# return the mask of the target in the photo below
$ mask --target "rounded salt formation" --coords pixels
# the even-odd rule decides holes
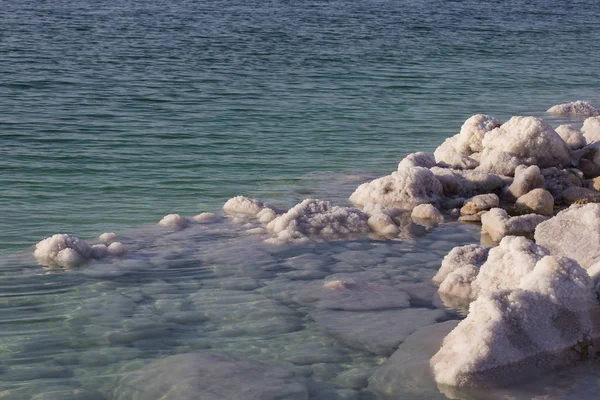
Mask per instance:
[[[117,235],[113,232],[106,232],[102,234],[97,238],[101,241],[104,242],[106,242],[105,243],[114,241],[117,237]]]
[[[499,206],[499,197],[495,194],[492,193],[488,194],[484,194],[475,196],[465,201],[464,205],[461,209],[461,215],[472,215],[477,214],[482,211],[486,211]]]
[[[556,105],[547,110],[547,113],[557,115],[565,116],[569,115],[580,116],[594,116],[600,114],[600,110],[591,103],[587,101],[582,101],[581,100],[573,102]]]
[[[398,167],[398,171],[407,170],[414,167],[419,167],[430,168],[435,166],[436,164],[435,158],[430,154],[423,152],[418,152],[407,155],[399,164]]]
[[[554,129],[540,118],[532,117],[512,117],[508,122],[486,134],[483,140],[483,151],[481,157],[481,163],[477,170],[504,175],[513,176],[518,165],[537,165],[541,168],[557,166],[571,167],[571,154],[567,145]]]
[[[576,129],[573,125],[568,124],[558,126],[555,130],[563,140],[567,143],[568,147],[572,150],[580,149],[586,146],[586,140],[582,133]]]
[[[183,217],[178,214],[168,214],[160,220],[158,224],[162,227],[174,230],[181,230],[187,227],[188,223],[187,219]]]
[[[540,259],[532,269],[518,283],[514,281],[506,290],[482,293],[471,305],[469,314],[444,340],[441,348],[432,358],[430,362],[436,381],[440,384],[458,387],[490,387],[503,386],[546,373],[554,369],[586,359],[586,352],[577,352],[579,344],[586,343],[596,346],[600,343],[600,327],[596,322],[600,316],[600,308],[597,303],[591,278],[575,261],[567,258],[546,256]],[[519,267],[517,261],[510,266]]]
[[[487,259],[488,255],[490,249],[488,247],[476,244],[471,244],[469,245],[459,246],[452,249],[444,258],[441,264],[441,268],[432,279],[435,283],[440,284],[450,273],[464,265],[473,265],[479,268]]]
[[[590,117],[585,120],[582,127],[581,131],[587,142],[589,144],[600,141],[600,115],[595,117]]]
[[[264,207],[263,203],[255,199],[250,199],[244,196],[237,196],[230,199],[224,204],[223,209],[226,213],[231,214],[243,214],[255,217]]]
[[[420,204],[431,203],[435,203],[439,201],[443,193],[442,186],[440,182],[430,170],[422,167],[414,167],[407,170],[399,171],[363,184],[358,187],[350,197],[350,201],[355,204],[360,206],[364,206],[369,203],[379,204],[385,207],[411,209]]]
[[[200,223],[209,223],[214,221],[217,219],[217,215],[214,213],[210,213],[204,212],[206,213],[201,213],[197,215],[192,218],[195,222]]]
[[[278,238],[285,241],[324,240],[332,240],[351,237],[371,232],[367,223],[367,216],[359,210],[347,207],[334,206],[330,202],[312,199],[306,199],[287,212],[271,221],[266,228],[271,232],[277,234]]]
[[[70,267],[76,266],[84,263],[92,257],[92,248],[84,241],[78,238],[70,236],[66,234],[56,234],[43,240],[36,244],[36,248],[33,255],[40,264],[49,266]]]
[[[422,204],[417,206],[413,209],[411,214],[411,218],[419,220],[428,220],[433,222],[442,223],[444,220],[444,218],[440,211],[437,208],[430,204]]]
[[[113,256],[121,256],[121,255],[125,254],[126,250],[123,244],[119,242],[113,242],[108,246],[107,250],[108,254],[112,255]]]

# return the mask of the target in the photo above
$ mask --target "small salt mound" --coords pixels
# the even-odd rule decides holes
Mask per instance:
[[[213,222],[217,219],[217,215],[214,213],[209,213],[205,212],[197,215],[192,218],[195,222],[200,223],[209,223]]]
[[[512,117],[508,122],[486,134],[483,140],[483,151],[481,157],[481,163],[477,170],[491,173],[512,176],[519,165],[537,165],[541,168],[557,166],[571,167],[571,155],[568,147],[561,137],[555,132],[551,126],[538,117]]]
[[[350,197],[350,201],[356,205],[363,206],[369,203],[379,204],[385,207],[394,207],[407,209],[411,209],[420,204],[430,203],[434,203],[438,202],[443,192],[442,187],[439,181],[430,170],[422,167],[414,167],[407,170],[403,170],[381,178],[376,179],[372,181],[359,186]]]
[[[419,167],[430,168],[436,165],[435,158],[431,154],[423,152],[418,152],[407,155],[399,164],[398,167],[398,171],[407,170],[414,167]]]
[[[251,216],[255,218],[258,214],[264,207],[263,203],[255,199],[250,199],[244,196],[237,196],[230,199],[224,204],[223,209],[227,214],[243,214]]]
[[[567,144],[570,149],[574,150],[583,148],[586,144],[586,140],[582,133],[576,129],[573,125],[567,124],[558,126],[555,130],[559,135]]]
[[[481,216],[482,227],[482,231],[488,234],[493,241],[499,241],[504,237],[510,235],[529,235],[533,234],[537,225],[538,225],[549,218],[542,215],[532,214],[510,217],[506,211],[500,208],[493,208]]]
[[[430,363],[438,384],[460,387],[490,387],[503,386],[533,377],[593,356],[582,346],[599,344],[600,328],[597,322],[600,312],[592,288],[592,280],[576,262],[564,257],[553,257],[547,256],[537,262],[533,270],[513,289],[483,294],[471,304],[469,315],[444,339],[441,349],[432,358]],[[514,263],[512,267],[518,267],[518,263]]]
[[[552,254],[564,256],[572,258],[576,260],[585,268],[589,267],[600,260],[600,204],[593,204],[573,205],[569,208],[560,212],[554,217],[538,225],[535,231],[535,239],[538,244],[547,248]]]
[[[507,289],[512,289],[517,287],[521,281],[521,279],[532,271],[538,261],[549,254],[548,250],[523,237],[507,236],[500,242],[499,246],[490,250],[487,260],[482,264],[477,278],[473,283],[474,293],[485,293]]]
[[[116,256],[120,256],[124,254],[125,254],[126,250],[123,244],[119,242],[113,242],[107,247],[107,251],[109,255]]]
[[[160,220],[158,224],[162,227],[167,228],[173,230],[181,230],[187,227],[188,223],[187,219],[183,217],[178,214],[169,214],[164,217]]]
[[[457,141],[457,148],[459,152],[470,155],[473,153],[480,153],[483,149],[482,142],[485,134],[500,126],[501,122],[494,117],[483,114],[476,114],[466,120],[462,126]]]
[[[567,116],[565,115],[584,116],[594,116],[600,114],[600,109],[596,108],[592,103],[585,101],[578,101],[556,105],[547,110],[547,113],[556,115],[560,115]]]
[[[487,260],[489,249],[488,247],[476,244],[471,244],[469,245],[459,246],[452,249],[444,258],[442,262],[441,267],[434,277],[432,279],[436,284],[441,284],[448,274],[461,267],[467,265],[472,265],[479,267]]]
[[[117,237],[117,235],[113,232],[105,232],[98,237],[99,240],[106,243],[114,241]]]
[[[415,220],[428,220],[433,222],[442,223],[444,220],[444,218],[440,211],[431,204],[422,204],[417,206],[412,210],[411,217]]]
[[[284,241],[307,240],[332,240],[367,234],[370,230],[367,221],[367,216],[359,210],[347,207],[334,206],[330,202],[312,199],[306,199],[287,212],[271,221],[267,226],[268,231],[277,234],[278,238]]]
[[[588,144],[592,144],[592,143],[600,141],[600,115],[595,117],[590,117],[585,120],[582,127],[582,133],[586,140]]]
[[[49,266],[70,267],[82,264],[91,258],[93,253],[92,248],[84,241],[78,238],[70,236],[66,234],[56,234],[43,240],[36,244],[36,248],[33,255],[40,264]]]

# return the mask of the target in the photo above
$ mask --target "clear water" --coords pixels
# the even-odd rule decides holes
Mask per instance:
[[[485,112],[505,120],[512,115],[541,115],[550,105],[582,98],[599,104],[600,9],[594,0],[572,1],[338,1],[62,1],[49,2],[4,0],[0,8],[0,293],[0,395],[26,399],[48,392],[51,386],[92,390],[106,399],[116,398],[121,377],[160,356],[193,351],[219,351],[286,366],[314,382],[330,385],[313,387],[313,397],[332,398],[331,389],[348,397],[364,393],[365,377],[386,359],[347,343],[315,323],[314,309],[272,294],[278,284],[322,279],[337,273],[359,273],[390,285],[426,285],[442,257],[453,245],[479,240],[476,228],[450,224],[409,242],[366,241],[269,249],[226,222],[182,234],[167,234],[151,226],[165,214],[176,212],[186,215],[218,210],[227,198],[241,193],[287,207],[308,196],[343,202],[362,180],[391,171],[402,155],[418,150],[431,151],[474,113]],[[122,261],[93,264],[80,270],[54,274],[32,261],[28,247],[58,231],[90,239],[105,231],[119,232],[130,251]],[[326,268],[289,267],[289,260],[305,253],[322,255]],[[354,249],[380,254],[357,265],[336,259],[335,254]],[[171,311],[190,312],[185,323],[169,320],[160,309],[163,299],[174,299]],[[435,309],[434,299],[416,301],[417,308]],[[253,315],[256,303],[270,311]],[[146,332],[127,336],[122,331]],[[227,251],[231,241],[238,252]]]

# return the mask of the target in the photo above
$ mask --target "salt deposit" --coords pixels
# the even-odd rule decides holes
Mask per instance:
[[[544,188],[544,178],[539,167],[535,165],[530,166],[520,165],[515,170],[514,180],[509,187],[508,192],[509,198],[514,200],[524,195],[537,188]]]
[[[482,231],[488,234],[493,241],[499,241],[504,237],[508,235],[533,235],[536,226],[549,218],[542,215],[532,214],[510,217],[506,211],[500,208],[493,208],[481,216],[482,227]]]
[[[204,212],[197,215],[192,218],[195,222],[200,223],[207,223],[214,222],[217,218],[217,214],[213,213]]]
[[[600,141],[600,116],[596,116],[594,117],[590,117],[585,120],[582,127],[581,131],[586,140],[587,143],[590,144]]]
[[[162,227],[176,231],[184,229],[188,226],[188,220],[184,217],[178,214],[168,214],[160,220],[158,224]]]
[[[472,197],[479,194],[483,194],[499,192],[506,185],[506,181],[503,177],[496,175],[474,170],[463,170],[435,167],[431,168],[431,170],[442,185],[444,195],[449,196]]]
[[[575,150],[583,148],[586,144],[586,140],[582,133],[578,130],[571,124],[567,124],[558,126],[555,130],[559,135],[567,144],[571,150]]]
[[[483,140],[483,149],[481,157],[481,164],[477,169],[481,171],[512,176],[519,165],[536,165],[542,168],[557,166],[571,167],[571,155],[567,145],[551,126],[539,118],[531,117],[512,117],[508,122],[486,134]]]
[[[107,251],[109,255],[116,256],[121,256],[125,254],[126,250],[123,244],[119,242],[113,242],[107,247]]]
[[[105,232],[98,237],[99,240],[103,242],[108,243],[113,241],[116,240],[117,236],[114,232]]]
[[[444,218],[440,211],[431,204],[422,204],[417,206],[412,210],[411,217],[412,219],[417,221],[420,220],[427,220],[438,223],[442,223],[444,220]]]
[[[484,194],[476,196],[466,200],[463,207],[460,209],[462,215],[471,215],[476,214],[482,211],[486,211],[499,206],[499,199],[497,195],[492,193],[493,194]]]
[[[579,100],[574,102],[566,103],[553,106],[546,111],[550,114],[561,115],[586,116],[592,116],[600,114],[600,110],[591,103],[587,101],[583,101]]]
[[[436,165],[436,161],[433,155],[426,153],[422,152],[418,152],[407,155],[399,164],[398,167],[398,171],[409,170],[414,167],[419,167],[430,168]]]
[[[70,267],[84,263],[92,257],[93,252],[91,247],[84,241],[76,237],[73,237],[66,234],[56,234],[43,240],[36,244],[34,256],[40,264],[49,266]]]
[[[457,149],[463,154],[481,153],[483,149],[483,144],[482,144],[485,134],[502,125],[501,122],[494,117],[483,114],[476,114],[466,120],[462,126],[457,141]]]

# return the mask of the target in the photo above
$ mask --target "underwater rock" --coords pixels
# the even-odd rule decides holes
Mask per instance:
[[[552,216],[554,208],[554,198],[551,193],[544,189],[538,188],[539,189],[534,189],[518,198],[515,204],[516,210],[521,213],[526,214],[532,213],[547,216]]]
[[[553,128],[541,119],[534,117],[512,117],[508,122],[486,134],[483,140],[483,148],[480,167],[476,168],[480,171],[504,175],[513,176],[518,165],[536,165],[541,168],[554,167],[571,167],[571,156],[569,148],[559,135],[555,132]]]
[[[414,167],[407,170],[399,171],[363,184],[358,187],[350,197],[350,201],[354,204],[360,206],[364,206],[369,203],[379,204],[385,207],[411,209],[420,204],[431,203],[437,203],[443,194],[442,185],[430,170],[422,167]]]
[[[184,217],[178,214],[168,214],[160,220],[158,224],[162,227],[176,231],[184,229],[188,226],[188,220]]]
[[[591,278],[575,261],[564,257],[547,256],[538,261],[530,274],[522,278],[518,286],[505,290],[483,293],[471,304],[469,315],[444,339],[441,349],[431,358],[431,365],[438,384],[460,387],[498,387],[541,375],[553,370],[593,356],[588,349],[592,346],[600,344],[600,308],[597,303]]]
[[[37,243],[34,253],[34,256],[39,263],[46,266],[57,266],[67,268],[79,265],[88,261],[93,256],[93,250],[84,240],[65,234],[56,234]]]
[[[575,150],[580,149],[586,146],[586,140],[582,133],[578,130],[572,125],[568,124],[558,126],[555,130],[559,135],[565,142],[571,150]]]
[[[547,110],[547,113],[562,116],[592,116],[600,114],[600,109],[596,108],[591,102],[578,100],[574,102],[566,103],[553,106]]]
[[[560,212],[554,217],[538,225],[535,231],[535,239],[538,244],[545,247],[553,254],[573,258],[585,268],[589,267],[600,260],[600,204],[591,203],[583,205],[573,205],[567,209]]]
[[[285,213],[277,217],[266,226],[269,232],[276,234],[278,239],[282,241],[302,241],[311,240],[320,241],[356,237],[370,232],[365,213],[353,208],[336,206],[327,201],[311,199],[306,199]]]
[[[504,209],[498,208],[494,208],[481,216],[482,228],[482,232],[487,233],[493,241],[499,241],[504,237],[510,235],[532,235],[537,225],[549,218],[542,215],[532,214],[510,217]]]
[[[124,377],[115,392],[115,400],[150,399],[167,398],[171,400],[220,400],[224,399],[239,400],[274,400],[279,399],[308,400],[308,390],[304,379],[287,370],[252,361],[216,354],[199,354],[190,353],[171,356],[158,360]]]

